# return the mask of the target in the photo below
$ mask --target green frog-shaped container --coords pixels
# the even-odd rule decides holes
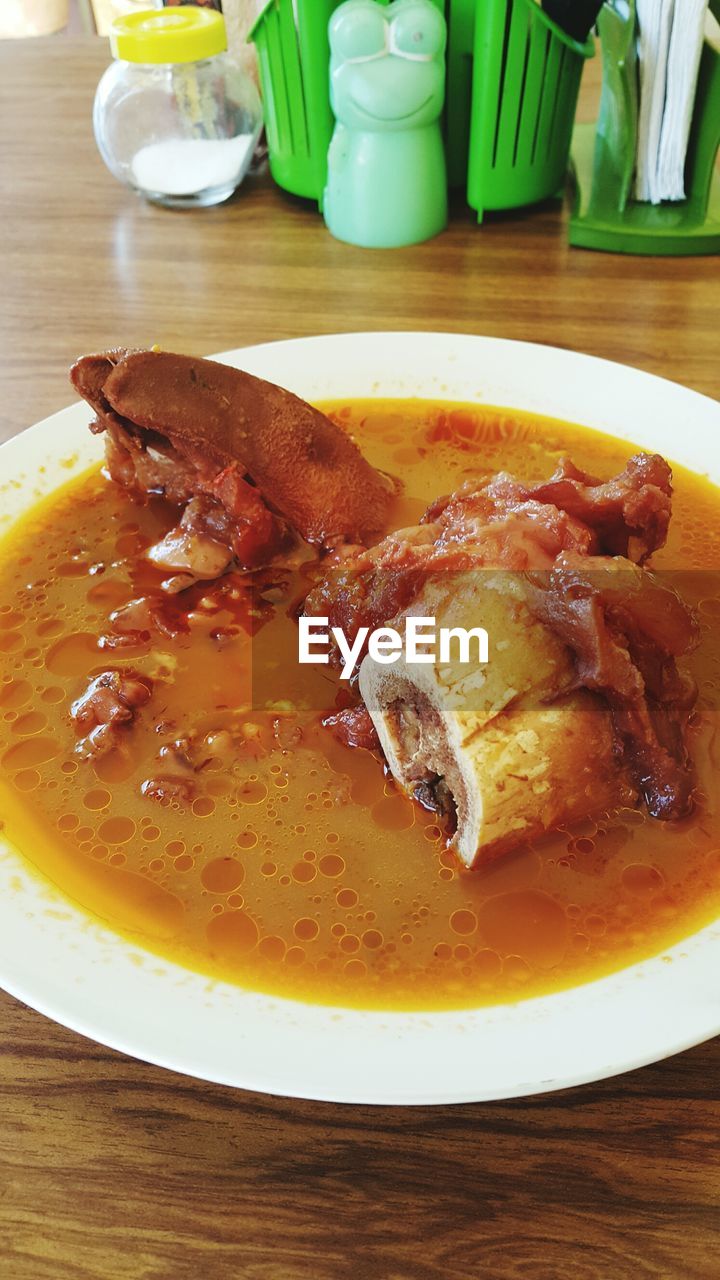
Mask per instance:
[[[426,241],[447,225],[447,176],[440,122],[445,92],[446,20],[431,0],[396,0],[386,7],[371,0],[348,0],[335,11],[329,25],[331,103],[337,121],[328,153],[328,178],[322,207],[327,227],[338,239],[364,247],[389,248]]]

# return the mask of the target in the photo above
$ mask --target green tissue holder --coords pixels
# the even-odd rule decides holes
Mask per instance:
[[[720,176],[715,165],[720,138],[720,53],[706,40],[702,52],[686,161],[686,199],[654,205],[631,199],[637,136],[638,107],[635,0],[631,0],[620,9],[606,2],[598,18],[603,64],[602,92],[598,123],[574,127],[571,160],[575,183],[574,205],[569,224],[569,242],[574,246],[625,253],[660,255],[698,255],[720,253]],[[711,0],[710,9],[720,19],[720,0]]]

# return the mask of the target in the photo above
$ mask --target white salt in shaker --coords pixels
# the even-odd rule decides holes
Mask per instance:
[[[114,21],[110,43],[116,61],[104,73],[96,93],[93,118],[96,141],[105,164],[118,179],[152,201],[173,207],[209,206],[227,199],[245,178],[262,125],[261,103],[253,81],[228,54],[223,16],[214,10],[187,5],[131,14]]]

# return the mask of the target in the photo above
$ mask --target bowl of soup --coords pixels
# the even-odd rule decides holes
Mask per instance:
[[[76,403],[4,446],[0,587],[0,981],[9,992],[72,1029],[148,1061],[233,1086],[336,1101],[408,1103],[480,1100],[554,1089],[627,1070],[707,1038],[720,1028],[716,974],[720,948],[720,814],[717,807],[716,693],[720,682],[720,649],[712,642],[720,604],[720,407],[702,396],[639,371],[566,351],[493,339],[436,334],[349,334],[277,343],[225,353],[216,360],[286,388],[319,409],[393,488],[380,538],[418,527],[441,494],[464,492],[481,477],[509,474],[537,491],[567,455],[579,473],[604,483],[621,473],[631,455],[662,455],[672,466],[672,517],[649,565],[692,612],[697,634],[682,664],[696,697],[686,721],[694,803],[663,822],[633,795],[608,791],[599,748],[564,720],[556,731],[565,756],[562,790],[582,771],[588,801],[507,838],[534,782],[516,769],[501,840],[471,867],[459,856],[438,805],[403,791],[381,751],[342,740],[326,723],[356,706],[358,689],[331,664],[298,662],[298,617],[328,567],[327,551],[303,542],[254,573],[236,559],[214,576],[184,576],[150,554],[178,525],[177,495],[150,489],[141,502],[103,472],[103,441],[88,431],[89,407]],[[120,678],[140,699],[107,751],[88,748],[83,697],[107,698]],[[525,742],[529,730],[511,722],[507,742]]]

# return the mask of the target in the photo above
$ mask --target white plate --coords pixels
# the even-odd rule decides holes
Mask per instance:
[[[666,954],[568,992],[491,1009],[421,1014],[363,1012],[317,1007],[264,996],[198,976],[133,947],[79,911],[0,843],[0,983],[13,995],[70,1028],[130,1055],[204,1079],[277,1094],[346,1102],[413,1104],[488,1100],[552,1090],[608,1076],[670,1055],[720,1032],[720,920]],[[682,387],[632,369],[558,349],[476,337],[380,333],[313,338],[242,349],[219,358],[280,383],[308,398],[398,395],[481,401],[541,412],[601,429],[662,453],[720,482],[720,405]],[[13,439],[1,452],[2,529],[34,500],[102,454],[102,442],[87,432],[88,407],[76,404]]]

